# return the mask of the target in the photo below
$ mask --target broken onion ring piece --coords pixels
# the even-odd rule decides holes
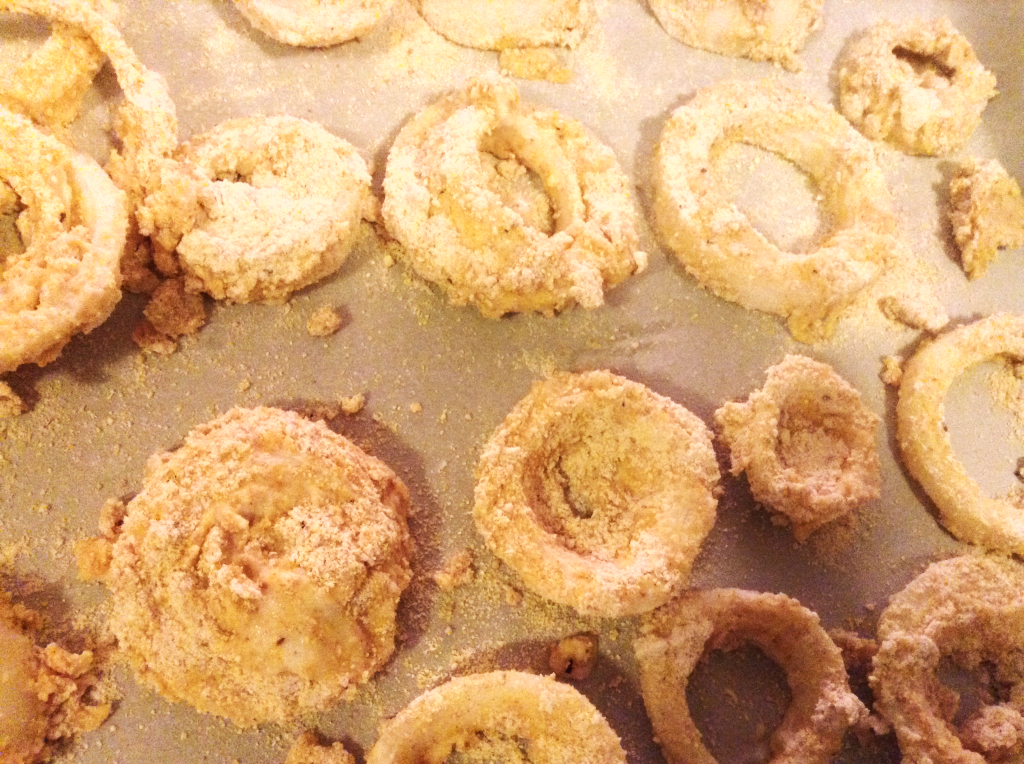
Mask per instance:
[[[728,56],[775,62],[792,71],[800,71],[803,66],[796,54],[801,50],[808,36],[821,25],[823,0],[650,0],[651,11],[669,35],[692,47]]]
[[[616,617],[643,612],[662,604],[684,587],[700,545],[714,524],[717,501],[714,491],[720,477],[708,429],[700,419],[683,407],[641,385],[603,370],[580,374],[559,374],[535,384],[528,395],[517,404],[485,446],[477,470],[474,518],[489,547],[522,577],[527,586],[548,599],[570,605],[583,614]]]
[[[770,80],[753,82],[723,81],[698,92],[689,103],[677,109],[668,120],[656,150],[652,175],[656,224],[664,240],[694,278],[716,295],[740,305],[786,317],[794,338],[807,343],[830,336],[841,309],[882,273],[887,255],[897,247],[890,194],[870,144],[831,108]],[[806,254],[788,253],[769,242],[725,196],[715,183],[713,157],[729,142],[740,141],[778,154],[812,177],[820,190],[832,225],[817,250]]]
[[[942,17],[931,21],[915,20],[898,24],[882,21],[848,46],[839,68],[839,103],[842,114],[869,138],[887,141],[906,153],[932,155],[947,154],[962,148],[978,124],[987,102],[996,95],[996,77],[981,64],[968,40],[954,28],[948,18]]]
[[[327,47],[354,39],[366,33],[379,23],[390,10],[395,0],[234,0],[236,7],[254,27],[275,40],[293,46],[316,47]]]
[[[965,556],[934,563],[892,598],[881,617],[878,629],[879,647],[870,679],[877,709],[892,723],[905,761],[928,761],[937,764],[985,764],[989,762],[1018,760],[1024,747],[1024,565],[1007,558]],[[939,679],[944,658],[967,670],[985,669],[996,696],[965,720],[955,720],[959,697]]]
[[[389,153],[384,181],[383,220],[390,234],[402,244],[402,253],[417,274],[441,287],[455,305],[474,303],[487,318],[511,312],[535,311],[550,315],[576,302],[590,309],[603,304],[603,291],[646,267],[647,255],[638,249],[637,216],[628,180],[613,155],[578,123],[555,112],[520,103],[517,88],[506,79],[477,80],[465,90],[448,95],[419,113],[403,127]],[[542,191],[531,182],[530,170],[539,177]]]
[[[880,496],[881,482],[877,442],[879,418],[864,405],[859,392],[842,379],[830,366],[799,355],[787,355],[780,363],[768,369],[765,385],[742,403],[728,402],[715,413],[715,422],[731,454],[731,474],[746,472],[754,499],[792,524],[796,539],[800,542],[821,526],[851,512],[857,505]]]
[[[93,160],[75,153],[55,139],[39,131],[28,118],[0,107],[0,135],[4,151],[0,151],[0,180],[13,190],[24,206],[16,220],[25,251],[8,256],[0,275],[0,373],[10,371],[25,363],[47,364],[55,359],[73,335],[91,331],[109,316],[120,298],[120,258],[124,248],[127,228],[125,196]]]
[[[992,550],[1024,554],[1024,509],[1009,499],[991,499],[970,476],[954,452],[943,414],[945,396],[954,380],[969,367],[997,356],[1005,356],[1014,361],[1024,361],[1024,316],[997,314],[960,327],[923,344],[905,364],[896,409],[897,435],[904,464],[938,508],[941,522],[958,539]]]
[[[451,41],[464,46],[488,50],[498,50],[556,45],[572,48],[578,44],[596,17],[591,0],[415,0],[421,15],[433,29]]]
[[[842,654],[820,624],[817,615],[786,595],[751,592],[733,588],[688,592],[643,618],[642,635],[632,642],[639,667],[644,703],[668,764],[715,764],[716,760],[706,748],[688,710],[686,692],[690,676],[702,656],[713,650],[730,650],[752,642],[784,670],[792,698],[779,726],[771,735],[771,764],[826,764],[839,749],[846,729],[866,716],[867,710],[850,690]]]
[[[625,764],[626,758],[617,736],[597,709],[578,690],[549,678],[515,671],[497,671],[455,678],[420,696],[382,727],[380,737],[366,757],[367,764],[443,764],[454,749],[504,741],[525,746],[526,759],[535,764],[553,764],[572,761],[593,764]]]

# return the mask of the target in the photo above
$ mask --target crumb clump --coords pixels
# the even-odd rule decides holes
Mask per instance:
[[[596,634],[583,633],[564,638],[553,646],[549,654],[549,667],[558,678],[574,681],[582,681],[588,678],[597,662],[599,638]]]
[[[962,267],[971,280],[981,277],[994,259],[999,248],[1024,248],[1024,199],[1019,185],[997,160],[983,161],[970,157],[960,168],[950,183],[950,208],[948,214],[956,244],[961,254]]]
[[[186,290],[184,280],[180,278],[172,278],[161,282],[155,289],[144,311],[144,318],[133,332],[133,339],[140,348],[166,355],[176,351],[178,337],[196,333],[207,322],[207,314],[202,295],[197,293],[191,293]]]
[[[26,411],[28,407],[20,396],[17,395],[11,387],[0,380],[0,419],[18,416]]]
[[[474,555],[470,549],[463,549],[456,553],[446,561],[445,565],[433,575],[433,580],[443,590],[448,591],[472,582],[476,573],[473,567]]]
[[[885,356],[882,360],[882,369],[879,376],[882,382],[887,385],[893,387],[898,387],[902,381],[903,371],[903,360],[894,356]]]
[[[364,394],[360,393],[351,396],[342,398],[340,402],[342,412],[347,415],[353,415],[357,414],[364,408],[366,400]]]
[[[310,315],[306,325],[306,328],[309,335],[315,337],[327,337],[339,331],[342,325],[342,318],[338,312],[331,306],[323,306]]]
[[[565,66],[555,51],[544,48],[509,48],[501,51],[499,55],[499,66],[502,74],[528,80],[543,80],[557,84],[564,84],[570,82],[572,78],[572,70]]]
[[[307,732],[296,739],[289,752],[284,764],[355,764],[355,759],[344,747],[342,743],[336,742],[330,745],[321,745],[314,733]]]

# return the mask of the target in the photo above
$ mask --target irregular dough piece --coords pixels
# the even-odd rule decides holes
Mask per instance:
[[[453,42],[469,47],[490,50],[558,45],[572,48],[577,46],[596,17],[591,0],[414,0],[422,16],[433,29]]]
[[[289,45],[311,47],[326,47],[354,39],[368,32],[382,20],[390,10],[395,0],[234,0],[236,6],[252,25],[273,39]]]
[[[970,158],[960,166],[957,174],[950,182],[950,204],[949,217],[964,270],[971,280],[983,275],[994,258],[998,249],[1024,247],[1024,199],[1019,185],[997,160],[982,161],[975,158]]]
[[[192,431],[178,450],[150,457],[143,489],[121,511],[106,509],[101,527],[105,538],[87,545],[86,553],[101,564],[79,565],[102,575],[114,598],[110,625],[139,679],[172,700],[185,700],[200,710],[225,716],[240,726],[293,719],[300,713],[325,709],[371,677],[394,651],[396,605],[411,576],[408,558],[412,545],[406,524],[408,492],[393,471],[323,425],[274,408],[236,409]]]

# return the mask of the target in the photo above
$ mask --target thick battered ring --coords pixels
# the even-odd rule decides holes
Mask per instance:
[[[797,55],[810,33],[821,25],[823,0],[704,0],[649,0],[651,9],[661,25],[669,35],[692,47],[728,56],[748,58],[757,61],[772,61],[791,71],[800,71],[803,66]]]
[[[9,256],[0,275],[0,373],[11,371],[25,363],[47,364],[55,359],[74,334],[91,331],[109,316],[120,298],[120,259],[124,248],[128,222],[125,196],[93,160],[75,153],[55,139],[40,132],[29,119],[0,107],[0,183],[6,184],[24,207],[16,220],[25,251]]]
[[[556,112],[521,103],[515,86],[507,79],[476,80],[465,90],[448,95],[419,113],[402,129],[389,153],[384,181],[383,219],[388,230],[403,246],[403,255],[419,276],[440,286],[455,305],[474,303],[485,317],[497,317],[512,311],[535,311],[550,315],[576,302],[590,309],[603,303],[603,292],[646,266],[647,257],[638,247],[637,218],[629,182],[611,151],[577,123]],[[543,190],[529,177],[532,170]]]
[[[227,717],[240,726],[293,719],[302,713],[325,709],[370,679],[394,651],[396,605],[411,576],[409,560],[412,544],[407,527],[408,491],[389,468],[325,426],[275,408],[235,409],[190,432],[180,449],[149,459],[143,489],[125,506],[115,501],[100,520],[104,537],[87,542],[80,554],[80,569],[103,579],[113,596],[110,626],[139,680],[172,700],[186,701],[200,710]]]
[[[288,45],[310,47],[326,47],[352,40],[366,33],[379,23],[390,10],[395,0],[234,0],[236,7],[254,27],[273,39]]]
[[[984,764],[988,762],[1018,760],[1024,749],[1024,566],[1007,558],[966,556],[934,563],[892,599],[880,620],[878,630],[879,647],[870,679],[877,709],[893,724],[905,761],[928,761],[937,764]],[[967,669],[987,668],[994,703],[984,706],[962,724],[953,724],[960,696],[940,681],[938,674],[943,657]]]
[[[746,471],[753,498],[789,522],[798,541],[803,541],[817,528],[851,512],[857,506],[880,495],[881,483],[877,441],[879,418],[865,406],[858,391],[837,375],[830,366],[799,355],[787,355],[782,362],[768,369],[766,384],[742,403],[728,402],[715,413],[715,422],[731,455],[731,473],[736,476]]]
[[[846,729],[866,716],[867,710],[850,690],[841,652],[821,626],[817,615],[787,596],[730,589],[688,592],[647,616],[633,647],[639,666],[643,700],[668,764],[716,764],[688,712],[686,690],[689,678],[700,659],[711,650],[732,650],[748,642],[757,646],[785,671],[792,699],[778,728],[771,734],[771,764],[826,764],[841,746]]]
[[[1014,361],[1024,361],[1024,316],[997,314],[953,330],[925,344],[905,363],[896,410],[897,435],[904,463],[938,508],[942,524],[958,539],[992,550],[1024,554],[1024,511],[1012,498],[993,499],[972,479],[954,451],[944,421],[944,399],[953,381],[969,367],[997,356],[1004,356]]]
[[[981,114],[989,100],[997,94],[995,76],[981,64],[968,40],[955,29],[948,18],[942,17],[931,21],[917,20],[899,24],[883,21],[849,46],[839,67],[839,101],[842,114],[869,138],[888,141],[904,152],[929,155],[947,154],[962,148],[979,123]]]
[[[451,41],[464,46],[489,50],[557,45],[573,48],[580,42],[596,16],[591,0],[416,0],[419,12],[433,29]]]
[[[230,120],[181,146],[175,154],[181,183],[168,183],[170,172],[163,174],[165,193],[150,195],[139,217],[141,231],[177,253],[191,289],[238,303],[285,301],[292,292],[313,283],[338,270],[358,235],[358,226],[371,201],[370,177],[365,163],[351,145],[314,122],[281,116]]]
[[[769,80],[753,82],[723,81],[698,92],[691,101],[674,112],[665,127],[655,153],[653,173],[655,219],[661,235],[686,268],[703,285],[718,296],[746,307],[786,317],[794,338],[807,343],[830,336],[841,309],[882,273],[888,254],[896,249],[895,227],[890,194],[870,144],[831,108]],[[832,222],[831,229],[816,251],[801,255],[782,251],[754,229],[744,214],[726,198],[716,185],[713,158],[726,144],[738,140],[780,155],[813,178],[824,198],[824,207]]]
[[[480,736],[490,744],[506,742],[526,746],[526,759],[535,764],[553,764],[570,761],[591,764],[625,764],[626,758],[617,736],[597,709],[578,690],[549,678],[515,671],[497,671],[456,678],[420,696],[382,728],[379,739],[367,755],[367,764],[442,764],[454,749],[460,750],[480,744]]]
[[[535,384],[526,398],[518,403],[485,446],[477,469],[474,518],[490,549],[520,575],[529,588],[555,602],[570,605],[583,614],[616,617],[648,611],[667,601],[684,586],[701,543],[714,524],[717,501],[714,491],[720,477],[708,429],[694,413],[643,386],[603,370],[580,374],[559,374]]]

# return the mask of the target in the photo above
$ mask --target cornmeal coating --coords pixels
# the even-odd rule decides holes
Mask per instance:
[[[948,214],[957,246],[960,251],[962,265],[970,280],[981,277],[994,259],[999,248],[1024,248],[1024,199],[1019,185],[997,160],[980,160],[971,156],[961,165],[950,183],[950,209]]]
[[[114,596],[110,625],[139,679],[171,700],[184,700],[202,711],[223,715],[240,726],[292,719],[302,712],[323,710],[370,679],[394,651],[396,605],[411,576],[408,560],[412,545],[407,528],[408,492],[392,470],[322,424],[276,408],[235,409],[189,433],[180,449],[155,455],[148,461],[143,489],[125,506],[109,505],[101,522],[104,538],[93,542],[84,557],[93,559],[91,574],[101,576]]]
[[[453,42],[469,47],[491,50],[500,50],[555,45],[573,48],[581,41],[586,31],[596,18],[592,0],[414,0],[415,5],[428,24],[436,31]]]

